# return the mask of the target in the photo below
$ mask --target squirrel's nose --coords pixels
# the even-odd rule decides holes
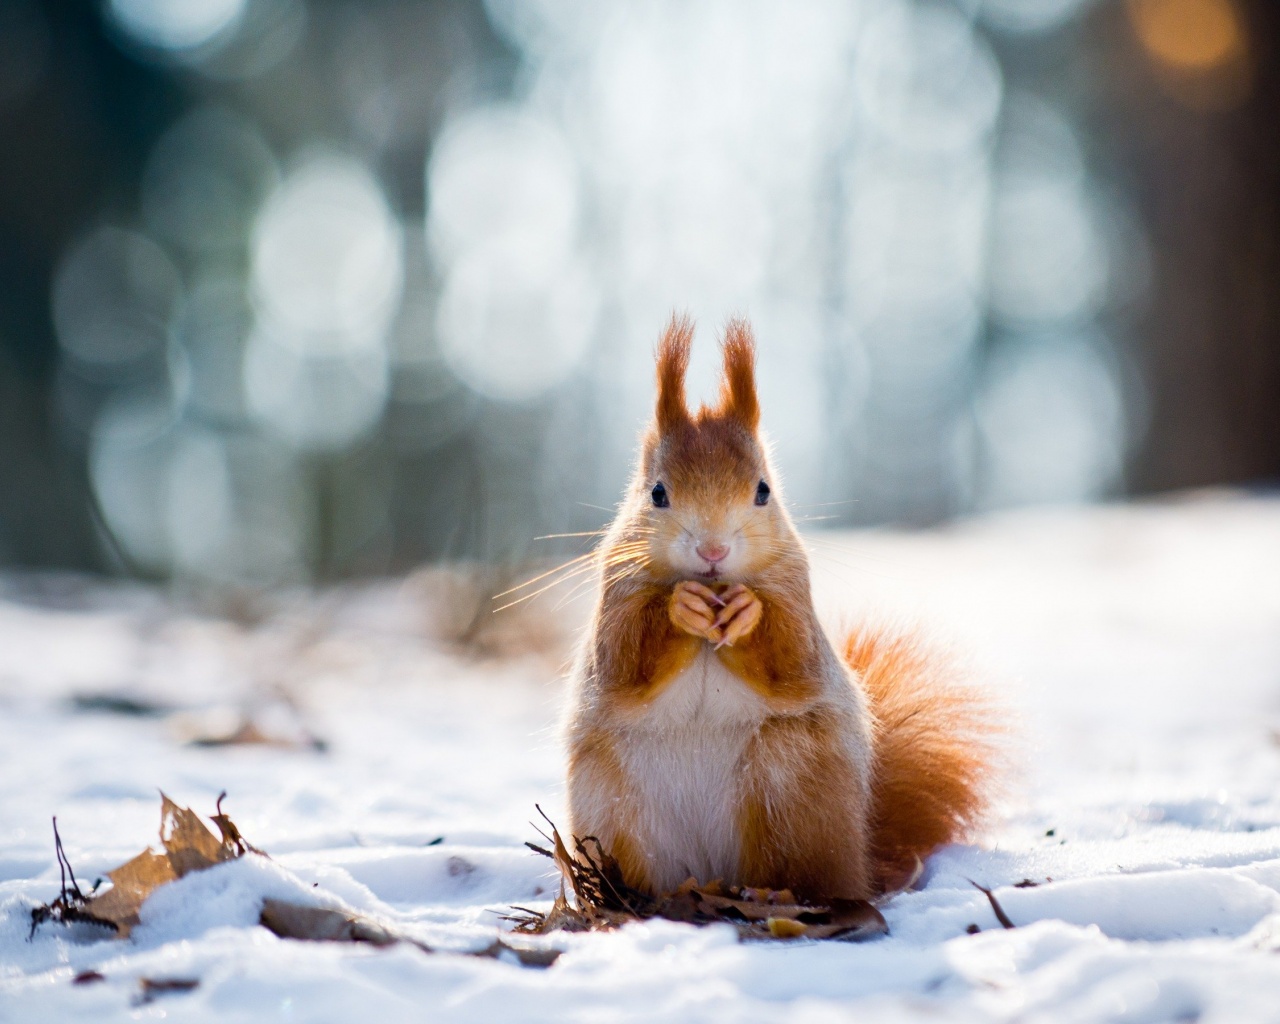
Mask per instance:
[[[697,554],[709,563],[719,562],[728,556],[730,549],[728,545],[712,541],[704,541],[696,547]]]

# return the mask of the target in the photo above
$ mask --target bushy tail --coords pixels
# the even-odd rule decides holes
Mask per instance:
[[[1004,730],[990,701],[979,691],[964,684],[955,666],[908,633],[864,628],[853,630],[845,645],[845,659],[861,677],[876,722],[875,749],[873,856],[879,883],[884,892],[906,887],[915,879],[924,858],[938,846],[963,839],[981,819],[988,806],[999,754],[998,741]]]

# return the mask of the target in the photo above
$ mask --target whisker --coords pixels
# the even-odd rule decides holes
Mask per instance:
[[[503,597],[521,590],[550,576],[578,563],[595,557],[595,552],[593,551],[575,557],[553,568],[502,592],[494,595],[494,599]]]
[[[571,590],[567,593],[553,606],[553,610],[558,611],[585,591],[595,582],[595,577],[588,577],[575,584]]]
[[[591,566],[583,566],[573,572],[552,580],[537,590],[508,602],[494,609],[493,615],[535,598],[559,585],[564,583],[571,579],[588,571]],[[493,600],[497,600],[500,595],[496,595]]]

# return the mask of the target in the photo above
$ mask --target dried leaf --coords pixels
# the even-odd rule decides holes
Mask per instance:
[[[145,717],[156,717],[167,713],[171,709],[166,706],[148,699],[127,695],[105,692],[101,693],[77,693],[71,699],[76,711],[101,712],[126,716]]]
[[[705,913],[724,916],[734,920],[766,921],[772,918],[793,919],[813,908],[797,905],[776,905],[749,899],[741,899],[700,893],[700,901]]]
[[[846,900],[834,900],[824,916],[811,911],[801,916],[800,920],[807,925],[806,937],[817,939],[838,938],[845,941],[857,941],[887,933],[888,929],[884,918],[874,906],[866,901]]]
[[[406,942],[430,954],[434,950],[420,941],[396,932],[380,922],[352,911],[304,905],[268,898],[264,902],[259,922],[278,937],[310,941],[366,943],[380,947]],[[557,950],[513,946],[499,939],[484,949],[464,955],[501,960],[507,953],[522,966],[549,967],[561,953]]]
[[[548,912],[542,913],[523,908],[513,908],[518,914],[508,917],[517,932],[541,934],[559,930],[577,931],[614,928],[631,921],[656,917],[697,924],[732,922],[745,938],[789,938],[794,937],[860,939],[887,932],[887,925],[877,909],[866,901],[835,900],[823,905],[800,904],[789,889],[778,891],[755,888],[725,888],[718,879],[702,885],[691,877],[668,895],[655,899],[626,886],[617,863],[593,836],[573,840],[573,855],[549,818],[551,850],[526,843],[534,851],[553,860],[562,875],[561,891]]]
[[[789,918],[771,917],[765,921],[770,935],[776,938],[793,938],[805,936],[808,926],[798,921]]]
[[[176,876],[181,878],[192,871],[201,870],[241,855],[233,848],[229,848],[215,836],[192,810],[178,806],[162,792],[162,809],[160,837]]]
[[[369,918],[339,910],[296,904],[267,897],[264,901],[259,923],[279,937],[315,941],[348,942],[362,942],[381,947],[408,940],[428,952],[427,946],[395,934],[379,923]]]
[[[228,731],[199,732],[188,740],[191,746],[206,747],[247,746],[265,746],[293,750],[310,750],[324,753],[328,747],[327,741],[315,736],[305,729],[300,729],[297,735],[284,735],[266,731],[252,718],[244,716],[236,726]]]
[[[234,850],[237,857],[250,852],[266,857],[266,853],[245,840],[237,827],[230,817],[221,812],[221,804],[226,795],[225,791],[219,795],[216,804],[216,813],[210,818],[220,830],[224,850]]]
[[[221,833],[221,839],[215,837],[192,810],[180,807],[162,792],[160,839],[165,852],[157,852],[150,848],[106,874],[113,884],[105,893],[84,895],[77,884],[63,853],[61,841],[54,821],[56,850],[63,873],[62,891],[57,899],[32,911],[32,934],[39,924],[49,920],[65,923],[81,922],[113,928],[118,937],[125,938],[139,922],[138,912],[142,904],[155,889],[189,873],[237,858],[248,852],[263,853],[244,840],[235,824],[221,812],[221,802],[226,793],[219,796],[214,820]]]
[[[185,993],[193,990],[199,986],[199,979],[183,978],[171,978],[155,979],[143,977],[139,978],[140,990],[139,996],[133,1001],[135,1006],[150,1004],[158,995],[174,993]]]
[[[554,949],[515,946],[498,939],[486,948],[469,954],[475,957],[501,960],[509,958],[505,954],[514,959],[522,966],[543,968],[551,966],[559,957],[562,951]]]
[[[740,898],[744,900],[776,904],[793,904],[797,902],[794,894],[790,889],[774,890],[746,887],[740,889]],[[714,891],[711,887],[702,887],[702,892],[720,894],[720,884],[717,880]]]
[[[107,876],[112,882],[112,888],[86,902],[85,909],[95,917],[113,923],[119,937],[126,937],[139,922],[138,911],[142,904],[154,889],[173,880],[177,877],[166,854],[159,854],[149,848],[131,860],[108,872]]]

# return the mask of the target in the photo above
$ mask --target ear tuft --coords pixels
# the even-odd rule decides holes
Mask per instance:
[[[758,427],[760,415],[758,400],[755,387],[755,344],[752,330],[746,319],[736,318],[729,321],[726,326],[723,344],[724,374],[721,391],[720,406],[722,413],[738,422],[749,431],[754,433]]]
[[[656,355],[657,363],[657,393],[656,422],[661,433],[669,433],[690,421],[685,396],[685,380],[694,328],[693,323],[687,315],[673,314],[659,342]]]

